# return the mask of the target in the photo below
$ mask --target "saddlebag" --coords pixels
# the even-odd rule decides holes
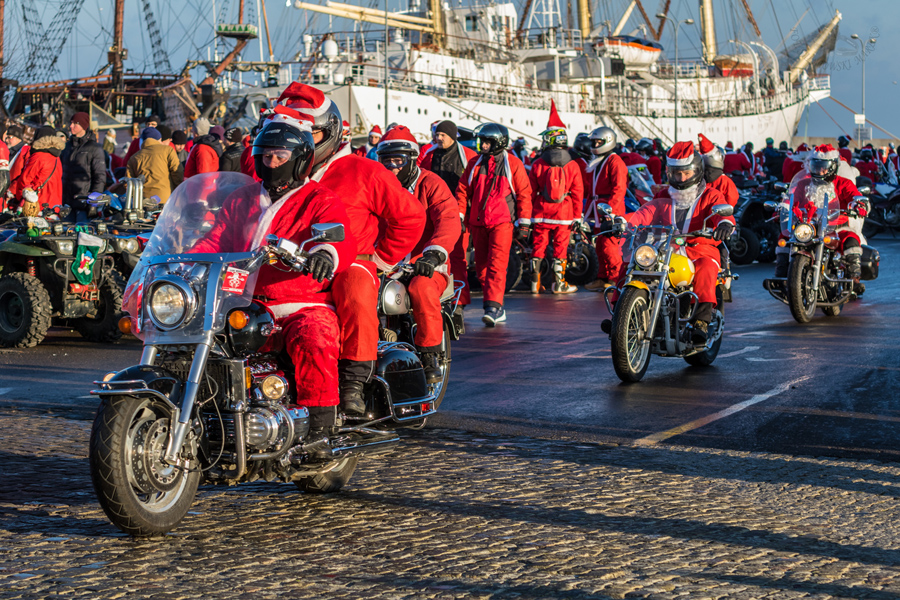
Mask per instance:
[[[434,398],[430,393],[425,378],[424,370],[418,357],[412,347],[402,342],[379,342],[376,370],[377,380],[385,384],[386,412],[397,422],[413,421],[435,413]]]
[[[873,247],[867,245],[863,245],[860,263],[861,269],[861,280],[872,280],[877,279],[879,271],[880,255],[878,251]]]

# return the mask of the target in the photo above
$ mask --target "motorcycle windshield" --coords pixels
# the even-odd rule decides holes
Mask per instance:
[[[816,225],[818,231],[822,231],[828,227],[828,212],[841,209],[839,203],[833,183],[811,178],[805,170],[797,174],[791,181],[787,198],[779,207],[779,219],[781,227],[781,232],[784,237],[790,238],[794,227],[800,222]]]
[[[649,245],[655,248],[661,253],[666,250],[664,244],[669,241],[673,233],[673,227],[660,224],[654,224],[650,225],[633,227],[629,226],[626,235],[626,239],[623,249],[623,260],[629,265],[634,252],[639,247],[643,245]]]
[[[629,179],[635,195],[641,206],[653,198],[652,186],[654,183],[652,175],[646,165],[628,165]]]
[[[259,266],[252,251],[264,243],[264,222],[259,218],[270,203],[259,184],[245,174],[232,172],[215,172],[193,176],[177,187],[167,202],[128,282],[123,301],[123,308],[131,318],[133,333],[147,344],[198,343],[210,339],[210,333],[222,330],[228,311],[251,304]]]

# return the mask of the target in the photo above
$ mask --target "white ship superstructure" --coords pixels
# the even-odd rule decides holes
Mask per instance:
[[[704,30],[704,61],[678,62],[661,59],[662,47],[641,37],[619,35],[621,26],[603,36],[591,30],[589,19],[582,16],[580,30],[541,26],[541,21],[559,17],[556,0],[535,0],[526,29],[520,26],[515,5],[508,3],[449,8],[437,0],[430,0],[428,8],[407,13],[391,13],[328,1],[325,6],[295,1],[295,7],[376,24],[387,24],[387,43],[384,32],[330,32],[319,40],[306,39],[305,60],[290,66],[292,77],[319,86],[336,102],[358,136],[377,124],[402,123],[425,138],[433,122],[448,118],[469,129],[489,120],[508,126],[513,137],[524,136],[530,145],[537,144],[553,99],[571,135],[603,125],[615,128],[624,138],[657,137],[667,144],[675,142],[676,96],[678,139],[694,139],[701,132],[724,144],[726,140],[763,146],[766,137],[789,141],[807,104],[829,96],[828,77],[808,77],[807,70],[833,41],[840,15],[836,13],[789,66],[779,64],[779,57],[765,45],[754,41],[745,55],[717,55],[715,37]],[[279,94],[282,87],[237,92],[248,100],[246,125],[255,120],[259,108]],[[711,14],[712,0],[701,0],[701,15]]]

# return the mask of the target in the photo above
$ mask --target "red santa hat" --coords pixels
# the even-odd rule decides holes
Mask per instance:
[[[808,153],[808,159],[826,159],[831,160],[840,158],[839,152],[830,144],[823,144],[816,147]]]
[[[377,124],[373,126],[368,135],[375,135],[382,136],[383,133],[379,125],[378,126]]]
[[[263,126],[270,122],[281,123],[285,123],[303,131],[312,131],[313,118],[296,110],[279,105],[263,113],[264,118]]]
[[[729,151],[733,151],[734,147],[732,142],[730,141],[728,141],[725,146],[725,149]]]
[[[693,142],[689,141],[684,141],[675,143],[667,154],[667,165],[672,166],[689,166],[694,161],[695,149]]]
[[[716,146],[704,135],[701,132],[698,136],[700,141],[699,146],[699,152],[705,155],[716,150]]]
[[[796,152],[805,152],[809,151],[809,147],[806,143],[802,143],[797,147]]]
[[[547,129],[556,128],[560,128],[565,129],[566,125],[562,121],[557,111],[554,100],[551,99],[550,115],[547,126]]]
[[[419,151],[419,144],[414,136],[406,126],[400,125],[395,125],[383,136],[378,144],[378,151],[391,150],[395,150],[399,152],[410,152],[417,155]]]
[[[332,105],[332,101],[324,95],[322,91],[314,87],[297,82],[292,82],[279,97],[278,101],[281,105],[314,118],[325,114]]]

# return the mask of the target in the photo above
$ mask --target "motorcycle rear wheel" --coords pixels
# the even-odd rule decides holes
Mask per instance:
[[[730,245],[730,258],[733,263],[740,265],[749,264],[756,260],[759,255],[760,249],[760,242],[756,233],[748,228],[741,226],[737,240],[733,238]]]
[[[351,477],[358,463],[358,456],[351,456],[334,462],[338,463],[328,471],[312,476],[304,477],[294,481],[295,485],[300,491],[312,493],[333,493],[338,491],[344,487]]]
[[[569,284],[581,286],[589,283],[594,280],[599,270],[599,261],[594,247],[587,243],[582,243],[577,247],[578,251],[570,247],[569,260],[566,269],[565,279]]]
[[[170,467],[160,460],[167,446],[170,414],[169,408],[155,399],[130,396],[117,396],[103,399],[92,427],[89,453],[91,478],[99,502],[110,521],[123,532],[136,536],[148,536],[164,534],[174,529],[187,513],[194,500],[201,476],[197,465],[187,471]]]
[[[650,309],[648,300],[649,296],[647,291],[627,286],[616,304],[612,320],[611,349],[614,368],[617,375],[623,382],[639,382],[648,368],[650,357],[649,343],[643,339],[649,328]]]
[[[435,403],[434,408],[438,409],[446,392],[450,374],[451,352],[451,339],[447,323],[445,322],[443,332],[440,369],[442,374],[441,381],[430,385],[431,391],[435,398]]]
[[[802,254],[795,254],[791,260],[788,273],[788,302],[791,313],[798,323],[808,323],[812,318],[815,312],[818,291],[811,288],[814,277],[811,258]]]

